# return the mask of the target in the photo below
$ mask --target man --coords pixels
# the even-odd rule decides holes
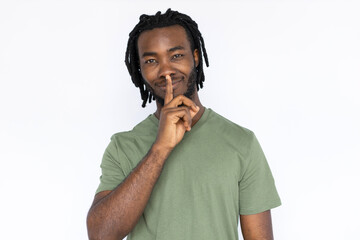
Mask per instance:
[[[130,131],[114,134],[103,156],[101,182],[98,188],[87,218],[89,239],[121,239],[128,235],[128,239],[135,240],[142,239],[151,240],[204,239],[208,240],[238,239],[237,229],[239,216],[244,239],[273,239],[272,232],[270,209],[280,205],[273,178],[260,146],[252,132],[227,120],[201,104],[197,90],[204,85],[202,54],[208,66],[208,61],[203,39],[195,22],[188,16],[169,9],[164,15],[159,12],[155,16],[142,15],[138,24],[130,34],[125,61],[133,82],[140,90],[144,107],[147,101],[156,100],[157,110]]]

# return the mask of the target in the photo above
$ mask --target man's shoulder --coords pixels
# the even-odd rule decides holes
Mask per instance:
[[[221,115],[217,113],[213,110],[209,109],[210,112],[209,117],[209,122],[212,127],[212,128],[219,129],[216,131],[226,133],[226,135],[231,136],[243,138],[252,138],[254,134],[251,130],[236,123]]]
[[[209,123],[210,130],[208,131],[212,135],[206,136],[214,141],[220,146],[227,146],[223,149],[230,149],[230,151],[234,151],[241,154],[243,156],[247,156],[249,151],[252,147],[257,141],[254,132],[244,127],[237,124],[225,117],[213,111],[210,115],[209,119],[210,125]]]

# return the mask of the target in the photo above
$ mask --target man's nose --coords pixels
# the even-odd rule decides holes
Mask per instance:
[[[175,74],[175,70],[170,61],[163,61],[160,63],[159,76],[161,78],[165,78],[167,74],[171,76]]]

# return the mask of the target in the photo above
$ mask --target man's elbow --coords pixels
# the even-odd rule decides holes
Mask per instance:
[[[88,236],[89,240],[99,240],[101,239],[101,235],[99,234],[101,233],[99,224],[95,222],[97,221],[95,220],[93,215],[89,210],[86,221],[87,227]]]
[[[110,227],[106,227],[106,223],[101,219],[97,219],[94,215],[93,213],[89,212],[86,223],[87,223],[87,228],[89,240],[121,240],[127,236],[128,232],[122,231],[122,229],[121,228],[117,229],[117,232],[114,228]]]

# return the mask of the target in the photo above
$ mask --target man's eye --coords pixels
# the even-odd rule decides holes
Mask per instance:
[[[146,60],[145,63],[146,64],[150,63],[154,63],[155,61],[155,59],[148,59],[150,60]]]
[[[176,54],[172,57],[175,59],[178,58],[183,57],[183,54]]]

